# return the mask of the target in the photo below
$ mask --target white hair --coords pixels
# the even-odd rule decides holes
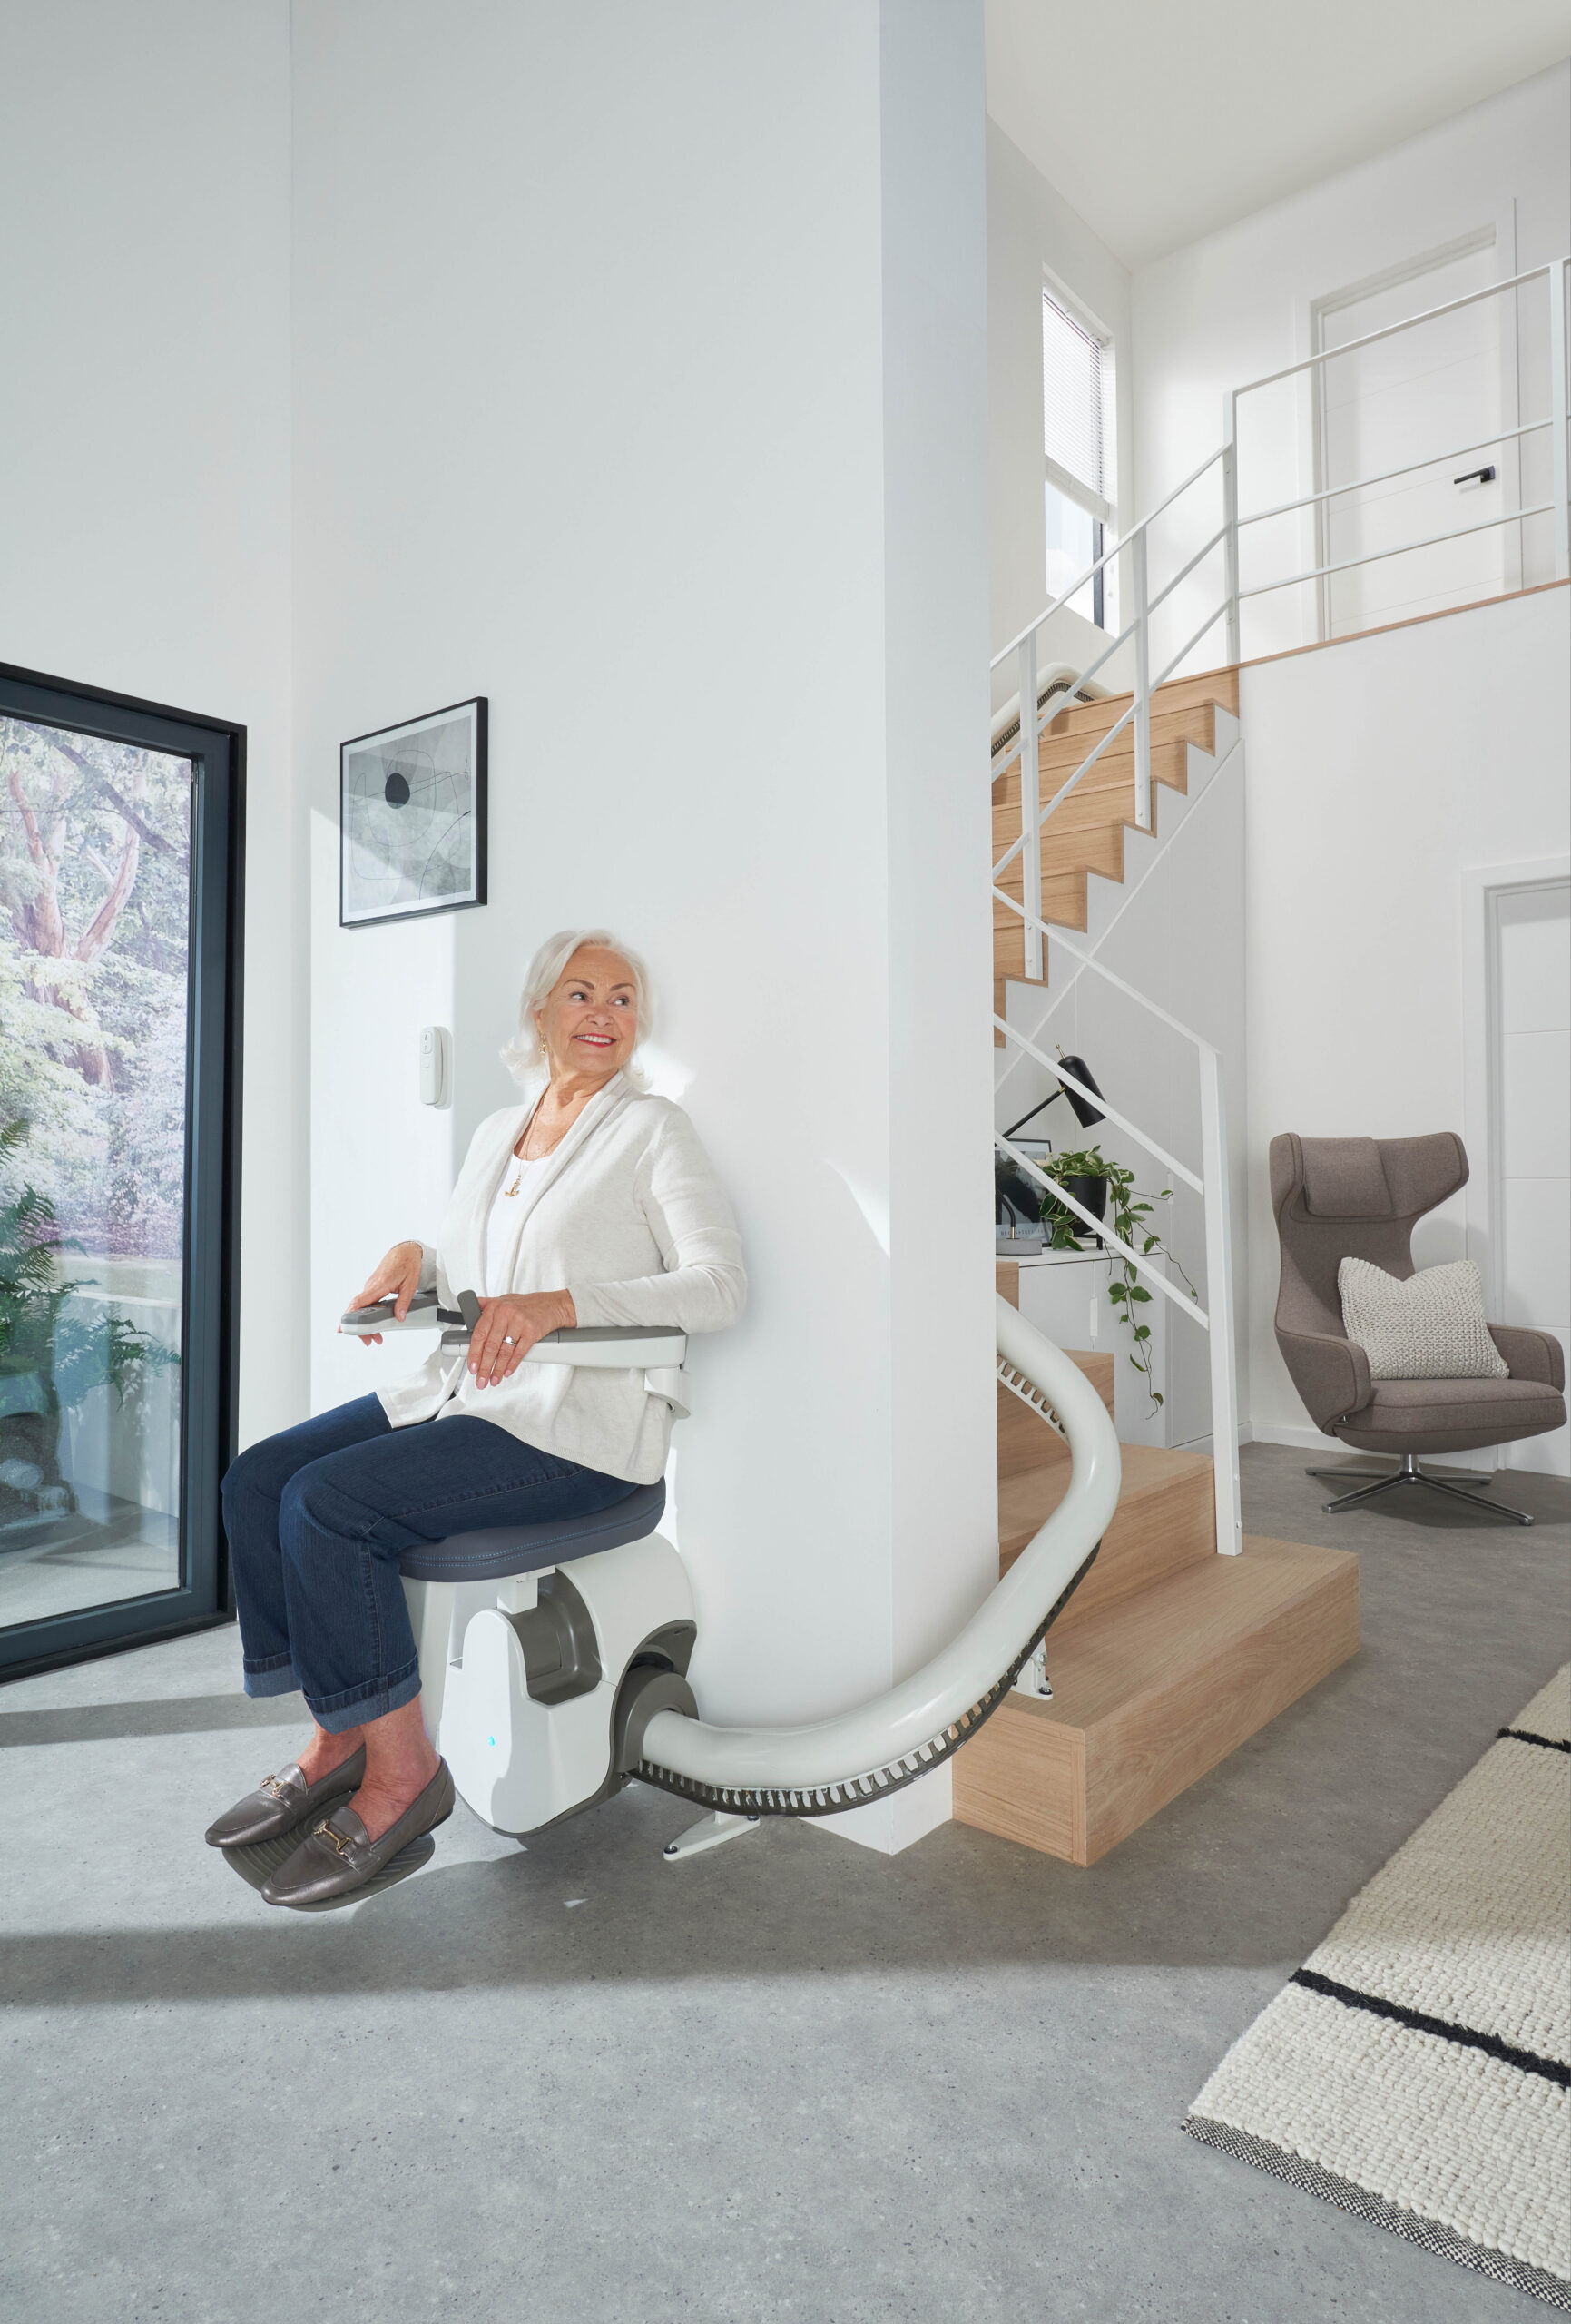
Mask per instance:
[[[641,956],[604,929],[560,931],[545,940],[534,955],[525,976],[520,1000],[517,1031],[499,1054],[515,1080],[524,1087],[546,1070],[546,1060],[535,1017],[564,974],[574,952],[587,946],[613,950],[631,969],[636,994],[638,1043],[642,1043],[653,1031],[654,997],[649,972]],[[634,1088],[646,1089],[649,1085],[636,1049],[623,1073]]]

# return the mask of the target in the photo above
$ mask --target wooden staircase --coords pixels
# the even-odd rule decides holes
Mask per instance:
[[[1051,1700],[1014,1691],[954,1761],[954,1817],[1085,1866],[1092,1864],[1358,1649],[1358,1560],[1347,1552],[1247,1537],[1241,1557],[1216,1555],[1211,1460],[1204,1455],[1124,1445],[1123,1492],[1094,1566],[1046,1636]],[[1055,1433],[1001,1385],[997,1391],[1000,1570],[1006,1570],[1061,1499],[1069,1480],[1069,1455]],[[1114,1356],[1073,1354],[1113,1413]],[[1017,1305],[1018,1267],[999,1263],[998,1290]]]
[[[1124,831],[1136,829],[1134,724],[1129,724],[1044,826],[1040,838],[1044,919],[1070,930],[1087,931],[1087,877],[1093,872],[1117,882],[1124,877]],[[1152,698],[1151,744],[1154,828],[1160,832],[1162,787],[1181,795],[1188,792],[1188,745],[1215,752],[1217,710],[1238,714],[1239,681],[1236,666],[1164,684]],[[1132,696],[1124,694],[1065,709],[1045,729],[1039,745],[1040,800],[1043,812],[1090,751],[1129,708]],[[1022,921],[1004,904],[994,901],[995,1013],[1004,1016],[1006,981],[1046,982],[1026,978],[1026,933]],[[1021,818],[1020,768],[1018,759],[993,788],[993,831],[995,861],[1019,837]],[[1024,855],[1017,855],[997,881],[1003,892],[1024,902]]]

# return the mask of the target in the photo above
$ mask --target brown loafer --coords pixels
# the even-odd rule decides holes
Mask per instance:
[[[388,1830],[372,1841],[359,1816],[346,1803],[326,1817],[260,1888],[265,1903],[309,1910],[367,1886],[406,1848],[451,1816],[457,1796],[450,1773],[444,1759],[426,1788]]]
[[[208,1828],[205,1837],[209,1846],[222,1848],[252,1845],[283,1834],[333,1800],[354,1792],[364,1779],[366,1758],[363,1744],[329,1773],[314,1783],[308,1783],[299,1764],[292,1763],[234,1805]]]

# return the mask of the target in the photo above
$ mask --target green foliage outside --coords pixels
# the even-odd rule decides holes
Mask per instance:
[[[0,1510],[30,1503],[44,1511],[69,1508],[73,1498],[59,1468],[62,1415],[104,1385],[121,1406],[151,1371],[179,1364],[178,1353],[118,1310],[122,1296],[162,1298],[162,1285],[177,1285],[182,1244],[191,782],[189,762],[16,718],[0,720]]]
[[[14,1166],[31,1129],[25,1119],[15,1118],[0,1127],[0,1506],[35,1500],[41,1492],[64,1506],[70,1499],[59,1472],[61,1408],[78,1404],[94,1386],[108,1384],[120,1403],[143,1366],[164,1367],[179,1362],[176,1354],[113,1311],[97,1318],[83,1313],[74,1295],[92,1285],[93,1278],[62,1279],[59,1253],[74,1246],[59,1236],[53,1204],[30,1183],[13,1183]]]
[[[54,1205],[62,1229],[93,1253],[178,1260],[183,1205],[186,1012],[191,784],[187,761],[12,718],[0,721],[0,1118],[31,1121],[34,1182]]]

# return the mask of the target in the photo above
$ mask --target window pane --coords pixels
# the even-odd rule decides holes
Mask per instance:
[[[177,1588],[180,1578],[180,1463],[192,774],[191,761],[15,718],[0,720],[0,1627]]]
[[[1099,528],[1095,519],[1050,484],[1046,486],[1045,510],[1046,551],[1046,576],[1049,603],[1056,599],[1100,554],[1096,542]],[[1070,608],[1090,621],[1095,621],[1094,584],[1087,582],[1070,601]]]
[[[1103,415],[1102,347],[1096,339],[1045,293],[1043,307],[1045,450],[1053,460],[1100,497],[1106,497]]]

